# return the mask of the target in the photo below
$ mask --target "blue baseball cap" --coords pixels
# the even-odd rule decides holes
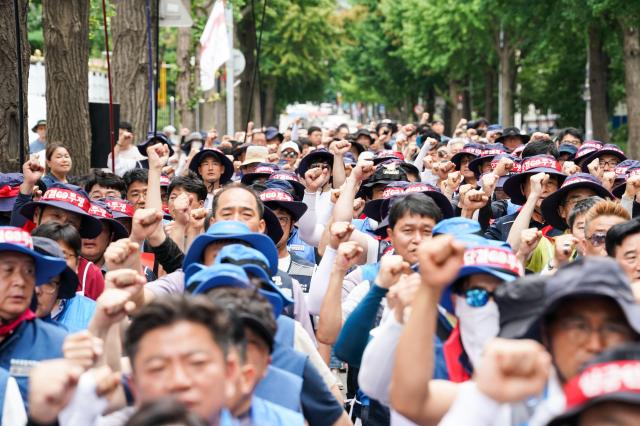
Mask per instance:
[[[185,274],[187,289],[192,295],[203,294],[214,288],[223,287],[252,288],[249,278],[245,271],[242,267],[230,264],[215,264],[212,266],[206,266],[199,264],[194,264],[189,267],[189,275]]]
[[[218,241],[225,240],[235,240],[243,242],[262,253],[268,262],[269,271],[273,274],[277,273],[278,265],[278,253],[274,241],[268,236],[263,234],[250,231],[246,224],[236,221],[219,221],[211,225],[205,234],[199,235],[193,242],[185,256],[183,264],[183,268],[186,272],[188,265],[195,263],[202,263],[204,251],[207,246]]]
[[[476,234],[481,231],[481,227],[478,221],[460,217],[454,217],[452,218],[444,219],[435,225],[432,231],[432,235],[447,234],[455,236],[470,234]]]
[[[269,262],[264,254],[257,250],[240,244],[231,244],[222,248],[214,261],[214,265],[223,264],[232,264],[242,267],[249,275],[259,278],[266,285],[262,289],[276,294],[282,299],[284,306],[291,305],[294,301],[284,294],[278,286],[273,283],[269,269]]]
[[[2,226],[0,229],[0,252],[5,251],[16,252],[24,254],[32,257],[35,263],[36,276],[35,283],[37,285],[45,284],[55,277],[63,272],[67,266],[65,260],[56,257],[44,255],[39,253],[34,250],[33,240],[30,234],[22,229],[14,227],[8,227]]]

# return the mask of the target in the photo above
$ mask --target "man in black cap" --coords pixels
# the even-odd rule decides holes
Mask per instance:
[[[502,143],[508,151],[509,153],[513,152],[517,148],[525,144],[530,140],[530,136],[525,134],[521,134],[520,129],[516,127],[510,127],[504,129],[501,136],[496,139],[494,143]]]
[[[437,423],[445,417],[444,425],[464,424],[485,425],[494,424],[503,409],[496,403],[479,405],[477,400],[488,396],[496,402],[511,402],[507,415],[513,424],[544,424],[562,409],[563,399],[561,385],[577,376],[582,365],[604,350],[637,340],[640,333],[640,308],[635,302],[627,278],[615,261],[607,258],[582,258],[560,268],[554,276],[548,279],[539,301],[507,304],[499,298],[495,299],[500,310],[501,336],[508,338],[532,338],[543,344],[550,353],[554,368],[543,393],[536,398],[528,399],[532,394],[526,393],[515,398],[502,391],[503,400],[486,389],[495,390],[497,386],[481,386],[471,382],[461,385],[430,380],[433,363],[432,357],[425,363],[424,356],[433,357],[433,335],[424,332],[436,329],[431,314],[424,307],[426,303],[436,304],[440,297],[441,291],[452,282],[464,261],[463,247],[448,237],[437,237],[421,247],[420,253],[422,277],[422,286],[414,301],[412,314],[398,346],[392,389],[392,406],[411,420],[422,423]],[[533,360],[528,362],[530,379],[545,369]],[[523,317],[522,312],[540,305],[544,306]],[[483,361],[479,374],[487,367]],[[432,395],[438,395],[438,403],[434,402]],[[478,389],[483,395],[477,396]]]

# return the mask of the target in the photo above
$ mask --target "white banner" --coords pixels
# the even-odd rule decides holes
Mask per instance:
[[[230,59],[230,53],[226,22],[225,17],[224,5],[222,0],[217,0],[210,15],[200,40],[201,47],[200,56],[200,70],[201,90],[206,91],[212,89],[215,83],[215,76],[216,70],[228,60]]]

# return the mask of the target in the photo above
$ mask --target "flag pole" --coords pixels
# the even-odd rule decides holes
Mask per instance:
[[[226,2],[225,12],[228,34],[230,56],[226,64],[226,91],[227,127],[226,134],[230,135],[233,139],[235,133],[234,124],[235,119],[234,114],[234,73],[235,71],[234,66],[233,43],[234,34],[233,25],[233,9],[230,0]]]

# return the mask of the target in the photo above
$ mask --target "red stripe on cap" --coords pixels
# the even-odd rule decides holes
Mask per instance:
[[[430,185],[422,183],[416,183],[409,185],[405,190],[406,193],[427,192],[431,191],[440,192],[438,189]]]
[[[503,270],[518,276],[523,275],[524,271],[522,264],[517,258],[516,255],[509,250],[500,248],[488,247],[473,247],[465,250],[464,261],[465,266],[481,266]]]
[[[574,184],[582,182],[596,183],[592,180],[580,177],[571,177],[573,178],[568,178],[562,185],[561,187],[565,187]]]
[[[66,202],[71,204],[83,210],[88,213],[91,206],[89,199],[71,190],[59,188],[53,188],[46,191],[42,198],[42,201],[53,201]]]
[[[459,152],[461,153],[468,154],[472,154],[478,156],[482,155],[483,152],[482,149],[475,147],[463,147],[463,149]]]
[[[126,215],[132,217],[134,213],[133,206],[123,201],[111,200],[106,200],[107,203],[109,207],[112,211],[117,211]]]
[[[274,173],[268,177],[270,178],[268,179],[275,180],[284,180],[300,182],[301,181],[297,178],[298,177],[293,175],[282,173]]]
[[[522,161],[521,166],[520,172],[526,172],[533,169],[538,168],[550,168],[559,171],[561,170],[560,164],[556,160],[551,157],[531,157]]]
[[[0,187],[0,198],[6,198],[17,197],[20,191],[20,187],[19,186],[13,187],[6,185],[7,186]]]
[[[399,195],[403,194],[405,192],[405,188],[403,187],[388,187],[384,190],[382,195],[383,199],[388,199],[393,197]]]
[[[113,218],[112,214],[110,213],[105,209],[97,205],[93,204],[92,204],[90,209],[88,213],[92,216],[97,217],[111,219]]]
[[[171,181],[168,176],[163,176],[163,174],[160,178],[160,186],[169,186]]]
[[[33,243],[31,235],[23,229],[12,227],[0,228],[0,243],[6,243],[13,244],[33,249]]]
[[[289,194],[287,192],[275,189],[267,189],[260,194],[260,198],[263,202],[274,201],[283,201],[287,202],[294,201],[292,196]]]
[[[636,360],[626,360],[603,363],[594,365],[588,368],[565,385],[566,406],[567,410],[582,405],[589,400],[600,396],[618,392],[625,392],[640,393],[640,361]]]

